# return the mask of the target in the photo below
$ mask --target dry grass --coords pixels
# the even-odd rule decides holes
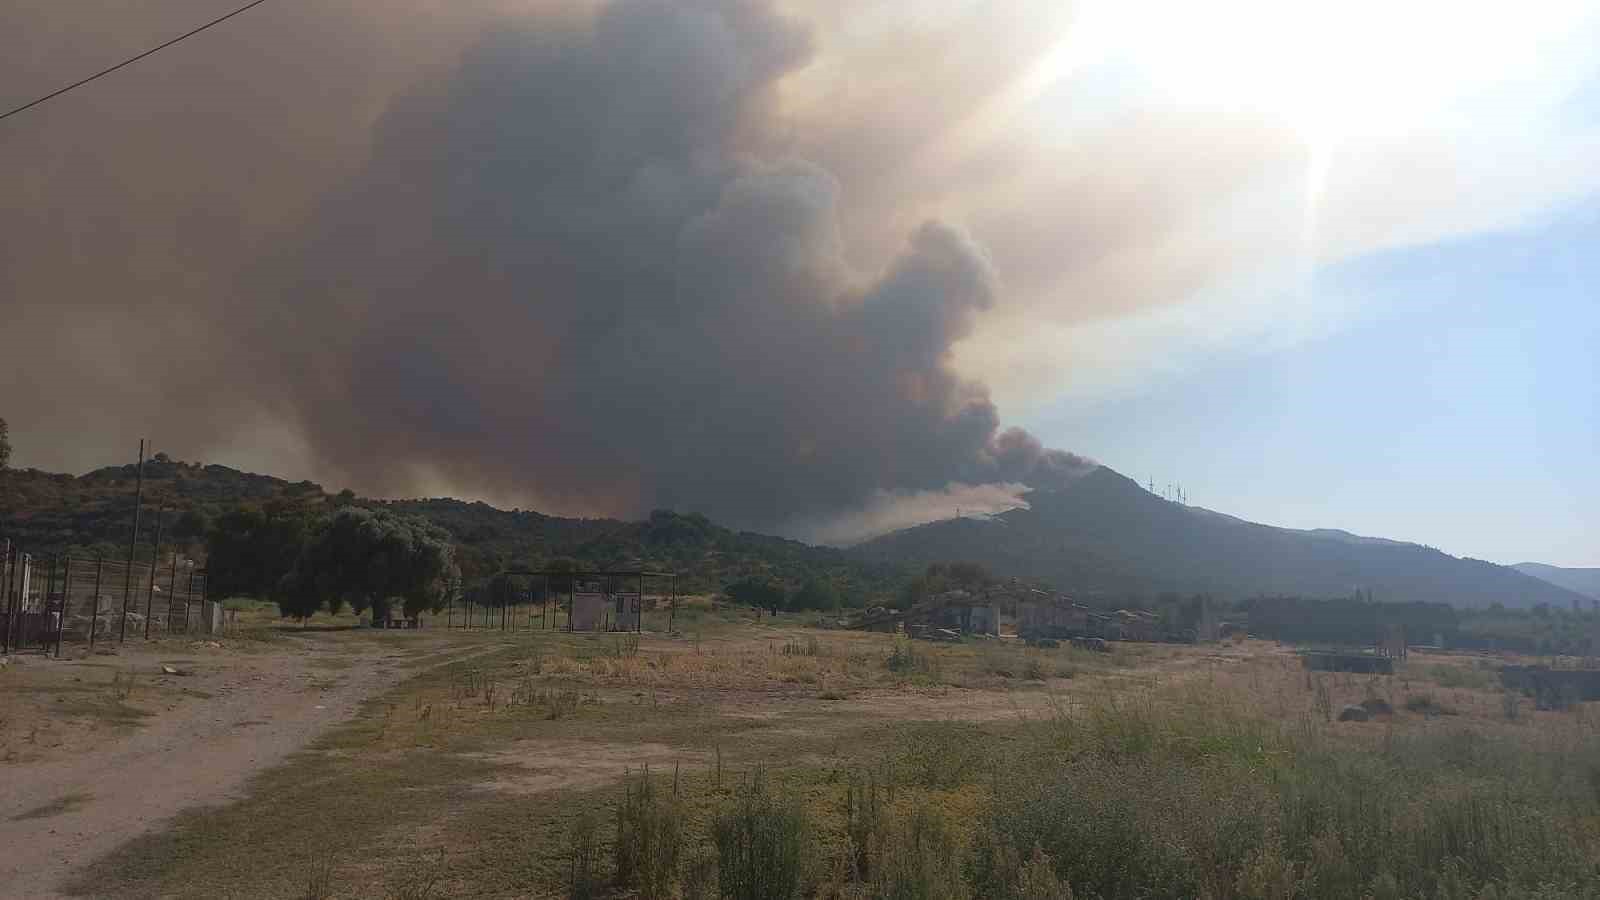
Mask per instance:
[[[1268,645],[1119,647],[1112,655],[994,641],[955,645],[907,644],[892,636],[799,629],[792,621],[719,623],[708,616],[676,638],[647,635],[638,645],[612,637],[558,634],[451,636],[491,652],[406,682],[306,753],[256,779],[245,801],[185,815],[168,831],[134,843],[86,872],[77,890],[119,896],[289,896],[301,891],[323,848],[336,848],[330,890],[335,897],[393,896],[397,885],[426,885],[427,896],[561,896],[574,884],[573,830],[590,816],[585,890],[610,891],[619,802],[640,803],[639,769],[650,764],[656,796],[672,796],[678,872],[624,877],[658,895],[701,891],[714,876],[717,829],[760,767],[775,809],[792,804],[806,824],[798,872],[806,896],[1063,896],[1068,884],[1082,896],[1332,897],[1393,896],[1522,896],[1541,865],[1568,895],[1584,895],[1570,860],[1599,852],[1600,721],[1587,712],[1507,711],[1502,693],[1473,681],[1448,684],[1420,666],[1391,677],[1302,672],[1295,657]],[[1391,704],[1393,715],[1363,724],[1334,722],[1338,709],[1374,696]],[[1458,826],[1479,842],[1456,863],[1439,862]],[[1467,801],[1482,792],[1500,799],[1481,807]],[[860,812],[869,783],[874,814]],[[633,873],[644,857],[624,854]],[[1095,860],[1124,860],[1115,872]]]

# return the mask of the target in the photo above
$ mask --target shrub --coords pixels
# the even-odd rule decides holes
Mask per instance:
[[[717,816],[712,829],[717,849],[719,895],[730,900],[786,900],[797,895],[801,884],[809,826],[802,809],[791,799],[776,795],[767,786],[763,773],[757,771],[743,786],[731,804]]]
[[[589,900],[599,895],[600,882],[599,871],[598,822],[594,814],[585,814],[575,821],[569,833],[569,863],[568,896],[573,900]]]
[[[919,650],[913,642],[907,639],[902,639],[897,641],[890,655],[885,662],[886,667],[892,672],[902,675],[918,675],[937,680],[939,676],[939,665],[934,655],[924,650]]]
[[[1074,894],[1070,886],[1062,882],[1056,873],[1053,860],[1036,845],[1031,854],[1025,859],[1009,848],[1003,851],[999,864],[1001,889],[997,896],[1012,900],[1074,900]]]
[[[1406,709],[1411,712],[1431,717],[1438,716],[1454,716],[1459,715],[1459,710],[1451,706],[1439,703],[1432,695],[1414,695],[1408,695],[1405,705]]]
[[[717,893],[716,855],[704,849],[700,849],[689,855],[685,860],[682,879],[682,897],[686,900],[709,900]]]
[[[625,781],[623,799],[617,808],[614,853],[617,886],[625,890],[636,889],[640,897],[649,900],[669,897],[678,865],[682,841],[681,812],[675,799],[659,795],[646,768],[636,781]]]
[[[1515,721],[1519,718],[1521,698],[1517,693],[1507,690],[1502,693],[1502,709],[1504,717],[1507,721]]]
[[[884,785],[880,784],[876,772],[869,772],[864,776],[852,774],[846,793],[846,833],[849,844],[851,874],[858,881],[871,875],[882,849],[882,834],[885,820]]]
[[[901,783],[929,789],[952,790],[977,778],[988,756],[986,745],[991,739],[979,725],[952,723],[925,723],[905,725],[899,741],[904,749],[895,757],[893,771]]]
[[[1038,654],[1029,654],[1025,662],[1023,674],[1026,679],[1036,681],[1045,680],[1048,676],[1048,672],[1044,663]]]
[[[943,814],[935,807],[923,802],[908,816],[896,822],[885,834],[871,880],[873,896],[885,900],[960,900],[968,895],[960,871],[960,849],[953,830]]]
[[[301,896],[306,900],[325,900],[333,896],[332,882],[333,867],[331,855],[312,866],[307,878],[305,889]]]

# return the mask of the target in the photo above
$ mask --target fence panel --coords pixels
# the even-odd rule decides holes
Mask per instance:
[[[210,634],[216,630],[216,615],[205,601],[205,569],[172,552],[153,562],[98,557],[28,554],[24,549],[0,537],[0,653],[35,651],[62,653],[66,648],[184,634]]]

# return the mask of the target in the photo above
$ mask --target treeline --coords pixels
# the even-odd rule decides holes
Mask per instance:
[[[1242,611],[1247,615],[1250,632],[1260,637],[1289,642],[1369,645],[1378,643],[1386,627],[1402,626],[1411,642],[1432,642],[1436,635],[1454,636],[1459,627],[1459,612],[1446,604],[1426,603],[1378,603],[1362,595],[1348,598],[1315,599],[1296,597],[1254,598],[1242,604]]]
[[[1387,627],[1402,626],[1410,644],[1436,644],[1455,649],[1505,650],[1532,654],[1590,656],[1600,649],[1600,616],[1592,612],[1572,611],[1541,604],[1529,610],[1515,610],[1496,605],[1484,610],[1461,610],[1442,603],[1377,603],[1365,595],[1342,598],[1263,597],[1246,600],[1233,611],[1247,618],[1249,631],[1259,637],[1296,643],[1367,646],[1378,643]]]
[[[336,614],[348,606],[358,613],[372,612],[375,621],[387,618],[396,607],[408,617],[445,608],[459,586],[460,572],[454,561],[455,548],[447,532],[424,520],[383,510],[344,505],[322,512],[277,507],[237,509],[219,518],[207,534],[207,566],[212,596],[243,595],[275,599],[283,616],[304,619],[324,610]]]

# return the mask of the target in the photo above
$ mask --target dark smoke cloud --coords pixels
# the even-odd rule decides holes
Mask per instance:
[[[373,493],[405,494],[432,487],[573,513],[635,514],[657,506],[701,510],[739,526],[774,528],[964,484],[1061,484],[1090,465],[1001,423],[984,385],[952,371],[951,349],[996,302],[999,280],[985,251],[959,228],[933,219],[912,227],[881,272],[858,272],[841,234],[843,187],[827,169],[792,155],[773,98],[778,80],[811,58],[809,32],[760,2],[616,0],[585,15],[568,6],[500,20],[464,50],[457,66],[402,93],[375,122],[367,161],[317,203],[293,239],[228,277],[205,273],[206,300],[159,305],[145,327],[176,332],[167,357],[130,360],[114,335],[101,335],[105,353],[157,390],[183,389],[204,427],[224,431],[277,420],[319,469]],[[256,233],[237,222],[190,222],[152,255],[175,269],[184,249]]]
[[[257,367],[285,372],[297,417],[319,456],[386,492],[406,491],[420,464],[450,484],[481,492],[520,490],[554,508],[625,513],[661,506],[703,510],[738,524],[773,527],[793,518],[853,508],[881,489],[935,490],[948,484],[1059,479],[1080,462],[1014,430],[1003,434],[985,387],[951,372],[949,350],[995,302],[997,279],[983,250],[957,229],[934,220],[917,227],[884,272],[862,279],[846,263],[838,228],[841,186],[829,173],[804,160],[761,155],[776,139],[769,107],[774,83],[808,56],[807,33],[757,3],[618,2],[605,7],[588,27],[553,31],[537,25],[498,31],[471,49],[448,84],[400,99],[377,126],[373,158],[359,178],[324,210],[304,250],[277,264],[294,278],[251,343],[264,351]],[[295,366],[284,366],[283,347],[309,350]]]

